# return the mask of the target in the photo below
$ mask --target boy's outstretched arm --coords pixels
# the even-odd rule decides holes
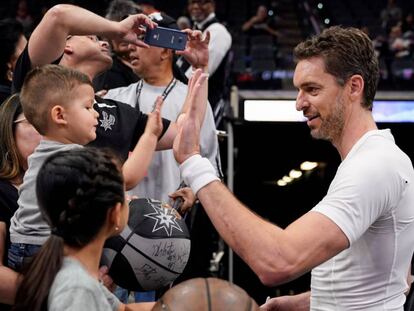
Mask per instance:
[[[148,115],[148,119],[144,133],[140,138],[134,149],[130,154],[123,166],[123,173],[126,189],[129,190],[136,186],[145,176],[152,159],[159,137],[162,134],[163,126],[161,115],[161,108],[163,101],[159,95],[156,100],[154,110]]]

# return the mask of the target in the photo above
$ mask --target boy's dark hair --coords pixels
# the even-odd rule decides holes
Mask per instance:
[[[90,79],[84,74],[76,70],[57,65],[46,65],[44,66],[35,68],[30,71],[25,78],[23,86],[20,94],[20,98],[24,113],[27,119],[36,129],[42,136],[47,133],[50,117],[50,112],[53,106],[58,105],[65,105],[71,102],[76,93],[72,91],[79,85],[86,84],[92,86]]]
[[[101,231],[107,220],[108,211],[119,203],[124,203],[124,185],[120,162],[108,152],[101,149],[89,148],[76,148],[71,150],[59,152],[49,157],[42,166],[37,177],[36,192],[41,212],[52,229],[52,234],[33,260],[19,287],[16,297],[14,310],[47,310],[47,301],[50,288],[63,263],[63,250],[64,244],[76,248],[82,248],[96,238],[97,234]]]
[[[294,51],[294,56],[298,61],[315,57],[320,57],[324,60],[326,72],[334,76],[338,84],[343,86],[351,76],[356,74],[361,75],[364,81],[364,96],[362,105],[369,110],[372,110],[372,106],[376,91],[379,78],[379,69],[378,60],[375,54],[372,42],[366,34],[357,28],[343,28],[338,26],[334,26],[324,30],[322,33],[307,40],[297,45]]]

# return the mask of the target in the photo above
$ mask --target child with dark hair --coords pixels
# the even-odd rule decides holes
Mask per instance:
[[[15,270],[20,271],[24,264],[28,262],[50,235],[50,228],[43,218],[39,210],[35,189],[35,180],[39,170],[45,159],[56,152],[73,149],[87,144],[96,138],[96,127],[98,123],[98,114],[94,109],[94,93],[91,82],[85,74],[75,70],[56,65],[49,65],[33,69],[27,76],[20,95],[23,111],[27,119],[43,137],[35,152],[29,158],[28,169],[24,177],[18,202],[19,207],[11,220],[10,233],[11,244],[8,265]],[[154,153],[158,138],[162,131],[162,122],[160,116],[160,109],[162,100],[158,97],[154,110],[150,115],[146,128],[137,145],[123,166],[123,171],[126,189],[133,187],[142,179]]]
[[[90,310],[150,310],[154,303],[144,303],[125,306],[98,281],[99,263],[104,243],[106,239],[119,233],[127,223],[129,210],[124,196],[124,183],[120,161],[107,152],[93,148],[76,148],[55,153],[44,161],[36,180],[36,191],[40,210],[47,223],[52,229],[52,233],[33,260],[28,269],[18,290],[14,310]]]

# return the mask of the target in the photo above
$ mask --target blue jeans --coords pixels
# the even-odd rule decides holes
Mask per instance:
[[[155,297],[156,292],[154,291],[144,291],[142,292],[135,292],[135,302],[152,302],[156,301],[156,297]]]
[[[11,243],[10,248],[8,252],[8,266],[12,269],[18,272],[21,272],[23,268],[31,261],[33,257],[40,249],[41,245],[26,244],[20,243]]]
[[[156,292],[154,291],[145,291],[141,292],[134,292],[134,296],[135,302],[152,302],[156,301]],[[126,289],[117,286],[114,293],[115,295],[119,300],[125,304],[129,302],[129,296],[130,292]]]
[[[122,303],[127,304],[128,302],[129,295],[129,291],[128,290],[118,286],[116,286],[116,288],[114,292],[114,294]]]

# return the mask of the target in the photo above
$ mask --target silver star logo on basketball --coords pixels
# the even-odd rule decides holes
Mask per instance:
[[[116,124],[115,123],[115,117],[113,115],[109,115],[104,111],[102,112],[103,118],[102,120],[98,120],[102,123],[101,124],[100,126],[104,128],[105,131],[109,130],[108,129],[112,130],[112,125]]]
[[[177,217],[174,209],[170,208],[159,208],[149,200],[149,202],[155,213],[145,214],[144,216],[155,220],[154,226],[152,232],[164,229],[168,236],[171,236],[174,228],[182,232],[183,231],[180,226],[176,221]]]

